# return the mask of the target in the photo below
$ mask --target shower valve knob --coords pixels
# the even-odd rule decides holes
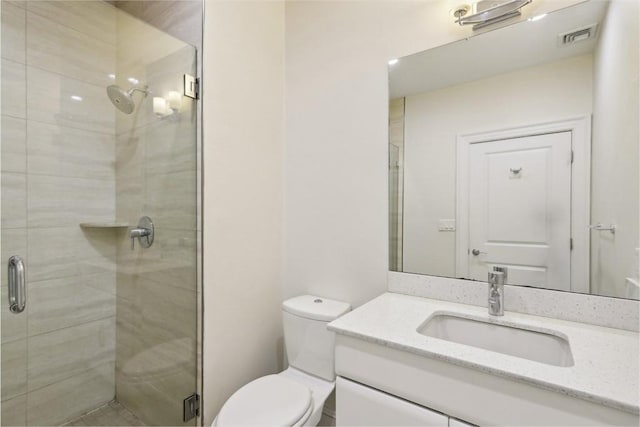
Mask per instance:
[[[139,221],[137,227],[129,229],[129,236],[131,240],[131,250],[135,250],[135,239],[137,238],[142,248],[149,248],[153,244],[155,232],[153,223],[149,217],[143,215]]]

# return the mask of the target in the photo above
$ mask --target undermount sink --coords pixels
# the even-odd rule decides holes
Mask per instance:
[[[556,366],[565,367],[573,366],[574,362],[569,343],[565,338],[549,333],[502,324],[492,323],[479,319],[468,318],[450,314],[436,314],[430,318],[417,329],[418,333],[427,336],[530,360]]]

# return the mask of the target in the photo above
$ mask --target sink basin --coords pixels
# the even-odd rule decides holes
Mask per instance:
[[[428,319],[425,323],[418,328],[417,332],[426,336],[466,345],[560,367],[573,366],[574,362],[569,343],[565,338],[549,333],[512,326],[487,322],[487,321],[448,314],[436,314]]]

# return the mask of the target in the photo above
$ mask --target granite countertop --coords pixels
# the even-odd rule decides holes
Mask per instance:
[[[502,317],[488,316],[487,308],[392,293],[385,293],[351,312],[330,323],[328,329],[337,333],[427,357],[435,358],[459,365],[476,369],[632,413],[639,414],[639,333],[505,311]],[[554,366],[422,335],[416,331],[430,316],[445,312],[506,325],[521,325],[528,329],[542,331],[553,331],[569,340],[575,365],[568,367]]]

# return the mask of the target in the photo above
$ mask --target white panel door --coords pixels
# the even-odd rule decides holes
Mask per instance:
[[[570,290],[571,250],[570,246],[571,230],[571,132],[556,133],[499,140],[472,144],[469,150],[469,245],[468,258],[470,279],[487,280],[487,272],[495,265],[508,267],[508,283],[566,290]]]

